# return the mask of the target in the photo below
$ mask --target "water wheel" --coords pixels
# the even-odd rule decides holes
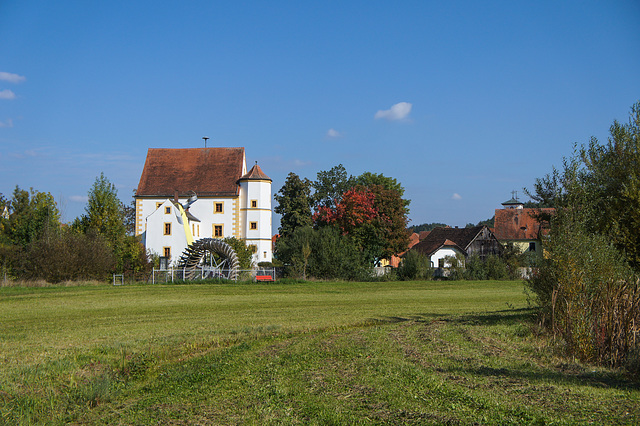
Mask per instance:
[[[178,267],[184,270],[184,279],[191,280],[198,278],[219,278],[231,280],[238,280],[239,261],[234,250],[230,245],[219,239],[209,238],[204,238],[194,242],[186,248],[178,262]]]

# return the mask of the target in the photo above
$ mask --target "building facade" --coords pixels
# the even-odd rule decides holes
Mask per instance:
[[[524,208],[524,204],[513,198],[501,204],[504,208],[495,210],[495,215],[494,232],[496,237],[505,247],[509,246],[513,247],[522,253],[530,253],[536,256],[543,256],[543,251],[542,243],[543,237],[549,232],[549,222],[541,218],[546,217],[550,217],[555,213],[555,209],[551,208]]]
[[[256,164],[247,172],[244,148],[193,148],[189,149],[149,149],[135,197],[136,211],[136,235],[140,235],[147,250],[169,259],[169,264],[174,264],[187,246],[187,233],[191,233],[194,239],[237,237],[254,249],[253,262],[272,261],[271,233],[272,223],[271,198],[271,180]],[[197,200],[187,209],[187,224],[183,220],[175,203],[185,204],[195,193]]]
[[[502,252],[502,247],[491,230],[487,227],[483,225],[469,228],[461,228],[439,227],[432,230],[417,244],[412,247],[411,250],[416,250],[429,258],[431,262],[431,266],[437,268],[448,268],[452,265],[446,261],[446,257],[460,254],[466,258],[468,255],[477,255],[480,259],[485,260],[487,256],[500,255]]]

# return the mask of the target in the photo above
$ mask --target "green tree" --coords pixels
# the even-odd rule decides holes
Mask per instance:
[[[413,232],[418,233],[422,231],[430,231],[436,228],[437,227],[446,227],[449,225],[442,223],[423,223],[425,224],[411,226],[408,228],[409,232]]]
[[[111,249],[103,237],[95,233],[84,234],[69,228],[64,229],[46,230],[40,238],[29,243],[14,260],[13,264],[16,275],[22,279],[31,280],[41,279],[53,283],[67,281],[96,279],[101,280],[107,279],[115,263]]]
[[[576,146],[573,156],[563,160],[563,167],[536,181],[532,197],[535,201],[556,207],[556,213],[551,219],[550,235],[545,245],[546,254],[527,283],[551,329],[562,337],[570,354],[584,360],[617,365],[624,363],[627,356],[640,348],[636,342],[632,324],[640,322],[640,295],[638,291],[637,276],[640,268],[640,102],[632,106],[629,123],[623,125],[614,121],[607,144],[601,144],[593,137],[587,145]]]
[[[102,173],[96,179],[88,192],[88,200],[84,215],[80,219],[80,228],[86,232],[92,230],[105,237],[114,248],[118,246],[126,233],[124,212],[122,207],[123,205],[118,197],[116,187]]]
[[[321,171],[317,173],[317,180],[311,183],[315,191],[313,198],[316,209],[319,207],[335,208],[336,204],[340,202],[343,194],[354,185],[354,178],[348,175],[346,170],[341,163],[327,171]]]
[[[151,264],[139,237],[134,236],[127,232],[127,226],[130,225],[132,209],[127,207],[119,200],[116,188],[102,172],[95,180],[88,192],[88,200],[84,215],[74,221],[71,227],[86,234],[94,233],[103,237],[111,248],[113,257],[115,261],[114,272],[138,275],[148,270]]]
[[[616,248],[620,251],[635,270],[640,272],[640,101],[632,107],[629,122],[621,125],[617,120],[610,128],[610,136],[606,144],[601,144],[593,137],[587,145],[576,146],[572,157],[563,159],[563,167],[559,170],[554,167],[552,173],[536,180],[533,191],[526,191],[531,198],[542,205],[565,209],[574,209],[576,214],[571,217],[583,224],[586,231],[607,236]]]
[[[123,213],[125,229],[127,235],[135,235],[136,213],[135,199],[132,199],[129,204],[121,203],[121,208]],[[136,190],[134,190],[133,194],[135,197]]]
[[[315,230],[309,226],[297,228],[292,234],[279,238],[276,242],[276,256],[285,266],[285,275],[304,278],[313,277],[323,279],[354,279],[363,277],[366,266],[361,253],[353,242],[350,237],[341,234],[337,228],[328,226]]]
[[[408,233],[406,229],[407,220],[405,202],[397,191],[393,189],[387,189],[381,185],[372,185],[368,187],[357,185],[344,193],[341,201],[336,205],[335,209],[320,207],[314,216],[316,226],[334,225],[338,227],[344,235],[349,235],[367,260],[372,263],[382,259],[388,259],[393,255],[406,250],[408,243]]]
[[[403,186],[394,178],[385,176],[382,173],[378,174],[369,172],[365,172],[354,179],[353,185],[360,185],[365,187],[369,187],[375,185],[381,185],[384,189],[397,191],[400,197],[403,196],[405,191]],[[405,200],[408,204],[409,200]]]
[[[324,279],[340,279],[353,280],[366,278],[368,269],[364,258],[350,237],[346,235],[342,235],[336,227],[327,226],[319,229],[314,232],[310,245],[309,272],[313,277]]]
[[[234,250],[238,258],[239,262],[239,269],[244,270],[252,269],[253,263],[252,257],[254,253],[254,249],[246,245],[246,242],[235,237],[226,237],[223,241],[231,246]]]
[[[428,280],[433,278],[433,269],[429,257],[415,250],[409,250],[403,257],[400,265],[397,269],[398,278],[402,280],[419,280],[426,279]]]
[[[308,258],[305,247],[310,247],[314,234],[314,230],[309,226],[298,226],[291,232],[281,236],[276,240],[275,253],[275,257],[284,264],[284,271],[286,276],[306,278],[306,270],[308,263]]]
[[[313,202],[311,195],[311,183],[307,178],[301,179],[297,174],[290,172],[283,186],[274,197],[278,205],[274,208],[274,212],[281,215],[281,225],[279,229],[280,236],[287,236],[292,234],[296,228],[308,226],[312,225],[312,215],[311,210]]]
[[[41,236],[45,230],[60,228],[60,214],[53,196],[49,193],[39,192],[31,188],[30,192],[23,190],[16,186],[11,200],[8,204],[7,212],[8,216],[0,221],[2,228],[2,238],[6,244],[24,247]]]

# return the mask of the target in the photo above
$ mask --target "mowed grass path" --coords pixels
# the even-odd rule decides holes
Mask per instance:
[[[6,423],[97,424],[334,424],[377,423],[408,424],[639,423],[640,417],[638,386],[614,372],[567,363],[557,358],[533,335],[522,282],[404,282],[396,283],[323,283],[251,285],[236,284],[98,287],[0,288],[0,420]]]

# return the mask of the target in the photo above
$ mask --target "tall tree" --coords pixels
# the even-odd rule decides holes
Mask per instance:
[[[276,256],[285,264],[285,273],[290,276],[296,276],[305,279],[309,276],[325,279],[354,279],[362,277],[366,268],[362,255],[349,236],[343,235],[336,227],[328,226],[316,230],[308,227],[299,227],[289,236],[285,238],[278,238],[276,246]]]
[[[127,233],[127,212],[124,205],[118,198],[116,187],[102,174],[97,178],[88,192],[88,202],[83,216],[75,220],[72,226],[86,234],[98,234],[106,240],[112,251],[115,262],[114,272],[121,273],[138,273],[145,270],[149,267],[149,259],[139,238]]]
[[[336,204],[340,202],[343,194],[354,185],[354,180],[353,176],[348,175],[344,166],[340,164],[327,171],[321,171],[317,173],[317,180],[311,183],[315,191],[313,198],[316,209],[319,207],[335,208]]]
[[[381,173],[378,174],[369,172],[365,172],[353,180],[354,185],[361,185],[367,187],[371,187],[378,184],[387,190],[396,191],[401,199],[403,200],[403,204],[406,210],[406,215],[409,212],[408,207],[411,201],[407,199],[402,199],[405,191],[404,187],[394,178],[385,176]]]
[[[53,196],[49,193],[39,192],[31,188],[30,191],[23,190],[16,186],[11,200],[8,204],[7,213],[8,217],[1,219],[2,229],[2,237],[6,243],[25,247],[31,242],[35,240],[42,235],[45,230],[57,230],[60,226],[60,214]]]
[[[629,123],[621,124],[615,121],[611,128],[607,144],[601,144],[593,137],[587,145],[577,146],[570,158],[563,160],[563,167],[536,181],[533,200],[551,204],[557,210],[551,221],[551,229],[546,241],[544,258],[538,260],[540,264],[528,282],[528,287],[534,294],[551,329],[563,337],[565,347],[571,355],[587,361],[593,361],[616,365],[637,361],[636,333],[631,325],[640,321],[640,296],[637,278],[640,268],[640,102],[632,106]]]
[[[405,201],[400,196],[397,190],[387,189],[380,185],[374,184],[368,187],[357,185],[344,193],[341,201],[336,205],[335,209],[320,207],[314,216],[316,226],[333,225],[337,226],[344,235],[349,235],[368,261],[372,263],[378,260],[388,258],[405,250],[408,244],[407,219],[407,210],[405,206]]]
[[[311,183],[308,178],[301,179],[297,174],[290,172],[283,186],[274,197],[278,204],[274,209],[275,213],[281,214],[281,225],[279,229],[280,235],[285,237],[292,234],[297,227],[311,226],[312,222],[312,215],[311,210],[312,206],[311,187]]]
[[[122,203],[121,207],[123,212],[124,222],[127,235],[135,235],[136,213],[135,199],[131,199],[133,200],[128,204]],[[133,196],[135,196],[136,190],[133,190]]]
[[[117,195],[117,188],[102,173],[94,182],[88,193],[88,200],[84,215],[80,218],[80,225],[86,232],[92,230],[105,237],[114,247],[118,245],[126,233],[123,206]]]
[[[563,167],[559,170],[554,167],[552,172],[544,177],[536,180],[533,191],[527,191],[533,200],[543,205],[564,209],[573,209],[575,213],[572,218],[579,221],[586,232],[605,235],[624,256],[633,268],[640,271],[640,101],[632,107],[629,122],[622,125],[616,120],[610,128],[610,136],[606,144],[600,144],[596,138],[591,138],[588,145],[576,146],[572,157],[563,159]]]

